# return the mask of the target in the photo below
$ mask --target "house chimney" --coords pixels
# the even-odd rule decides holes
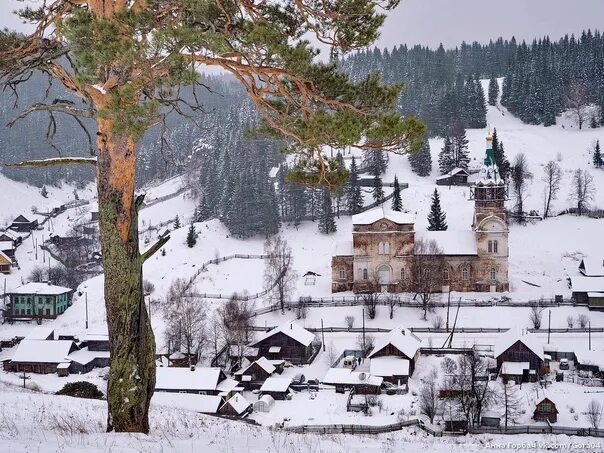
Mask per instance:
[[[195,365],[191,365],[190,367],[190,371],[195,371]]]
[[[290,323],[290,330],[293,330],[293,323]]]

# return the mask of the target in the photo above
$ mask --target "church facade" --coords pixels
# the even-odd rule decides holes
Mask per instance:
[[[504,204],[507,197],[507,190],[496,165],[492,145],[492,138],[489,134],[484,163],[477,180],[470,188],[470,197],[474,204],[474,216],[471,229],[463,231],[415,231],[413,217],[408,214],[378,208],[353,216],[352,241],[337,243],[336,255],[332,257],[332,292],[351,291],[356,293],[373,292],[418,292],[418,285],[426,286],[426,274],[431,275],[428,284],[432,292],[458,291],[463,292],[501,292],[509,290],[508,271],[508,231],[507,217]]]

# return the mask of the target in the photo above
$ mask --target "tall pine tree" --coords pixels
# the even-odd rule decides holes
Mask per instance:
[[[373,198],[376,202],[381,203],[384,199],[384,193],[382,185],[382,181],[380,177],[377,175],[375,175],[373,181]]]
[[[409,153],[408,158],[411,166],[411,170],[419,176],[427,176],[431,174],[432,168],[432,162],[430,146],[427,137],[426,137],[422,146],[420,150],[416,152]]]
[[[594,149],[593,159],[593,163],[596,168],[601,168],[604,163],[602,159],[602,154],[601,152],[599,140],[597,140]]]
[[[445,136],[443,148],[439,154],[439,160],[438,162],[440,171],[443,175],[450,172],[455,166],[453,146],[450,136]]]
[[[194,247],[197,241],[197,234],[193,223],[191,223],[188,232],[186,239],[186,243],[189,248],[190,248]]]
[[[352,158],[349,175],[349,179],[345,188],[345,194],[347,202],[347,208],[350,214],[357,214],[363,206],[364,200],[359,178],[358,169],[356,162],[355,157]]]
[[[499,86],[497,81],[495,77],[493,75],[490,79],[488,89],[488,101],[489,105],[495,106],[496,105],[499,94]]]
[[[397,176],[395,175],[393,187],[392,210],[400,212],[401,210],[402,212],[402,206],[401,191]]]
[[[429,222],[428,231],[445,231],[448,227],[446,221],[446,215],[441,208],[439,195],[437,190],[435,188],[432,198],[431,208],[430,212],[428,216],[428,224]]]
[[[332,204],[332,198],[330,192],[326,189],[321,189],[321,199],[320,214],[318,226],[319,231],[324,234],[329,234],[334,232],[337,230],[337,226],[335,220]]]
[[[499,140],[496,129],[494,129],[492,134],[493,138],[492,144],[495,161],[499,170],[500,176],[506,181],[510,173],[510,164],[505,155],[504,147],[503,142]]]

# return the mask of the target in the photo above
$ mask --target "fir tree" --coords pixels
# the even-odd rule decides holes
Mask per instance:
[[[363,163],[364,171],[374,176],[378,176],[383,174],[387,168],[387,156],[384,152],[377,150],[371,150],[364,153]]]
[[[180,217],[179,219],[178,213],[174,219],[173,224],[173,229],[175,230],[180,228],[181,226]]]
[[[347,204],[347,209],[350,214],[357,214],[364,205],[363,195],[360,183],[355,157],[352,158],[349,175],[349,179],[345,188],[345,193]]]
[[[428,216],[428,220],[429,224],[428,229],[430,231],[442,231],[447,230],[446,215],[441,208],[439,195],[437,190],[435,188],[432,198],[431,210]]]
[[[188,232],[186,239],[186,243],[189,248],[190,248],[194,247],[197,241],[197,234],[193,223],[191,223]]]
[[[197,215],[196,222],[202,222],[210,219],[212,214],[209,206],[207,202],[207,198],[204,193],[201,197],[199,204],[197,208]]]
[[[499,170],[500,176],[505,180],[507,179],[510,173],[510,164],[505,155],[504,147],[503,142],[500,142],[497,134],[497,130],[495,128],[492,135],[493,139],[492,142],[492,146],[496,164]]]
[[[420,150],[409,154],[408,157],[412,170],[415,173],[419,176],[427,176],[431,174],[432,168],[432,161],[430,147],[427,137],[426,137],[422,146]]]
[[[439,160],[438,162],[440,171],[443,175],[448,173],[455,167],[455,163],[453,153],[453,145],[450,137],[445,135],[443,148],[439,154]]]
[[[599,140],[597,140],[594,148],[593,159],[593,163],[596,168],[601,168],[604,163],[602,159],[602,155],[600,147]]]
[[[44,198],[46,198],[48,197],[48,193],[47,189],[45,185],[43,185],[40,193]]]
[[[392,210],[400,212],[402,211],[402,206],[401,191],[397,176],[395,175],[393,187]]]
[[[489,105],[495,106],[496,105],[499,94],[499,86],[497,81],[495,77],[493,75],[490,79],[488,87],[488,101]]]
[[[384,199],[384,193],[382,185],[382,181],[380,177],[376,175],[373,180],[373,198],[376,202],[381,203]]]
[[[337,226],[335,220],[332,204],[332,198],[330,192],[326,189],[321,189],[321,204],[319,221],[318,226],[320,232],[324,234],[329,234],[334,232],[337,230]]]

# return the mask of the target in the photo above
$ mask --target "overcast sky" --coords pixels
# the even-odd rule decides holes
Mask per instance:
[[[441,42],[447,47],[455,47],[463,41],[471,42],[475,40],[482,42],[501,36],[508,38],[513,35],[520,40],[524,39],[528,40],[548,34],[551,38],[556,39],[567,33],[579,33],[585,28],[604,29],[604,0],[402,0],[401,5],[389,15],[377,45],[381,47],[390,47],[402,43],[410,45],[421,44],[436,47]],[[24,31],[24,26],[10,12],[27,4],[34,5],[40,0],[0,0],[0,27],[18,28]]]

